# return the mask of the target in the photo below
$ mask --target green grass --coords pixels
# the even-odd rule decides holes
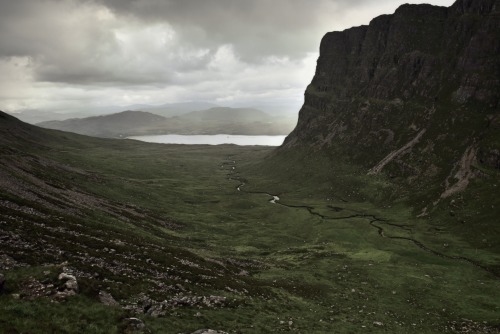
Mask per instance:
[[[64,214],[1,189],[0,198],[45,212],[49,219],[12,209],[1,216],[4,229],[34,243],[41,239],[64,250],[68,255],[48,257],[34,251],[4,247],[1,251],[31,266],[4,271],[7,278],[6,291],[0,297],[0,329],[7,333],[115,333],[121,331],[122,319],[135,314],[116,308],[104,306],[97,301],[97,292],[107,288],[122,303],[144,292],[159,301],[173,298],[174,292],[158,288],[154,280],[169,285],[181,284],[193,295],[224,295],[232,302],[225,308],[182,307],[171,310],[163,317],[140,316],[153,333],[189,333],[203,327],[238,333],[298,332],[303,333],[395,333],[440,333],[453,321],[468,319],[493,327],[500,326],[499,278],[466,262],[438,256],[408,241],[389,237],[403,237],[417,240],[430,249],[448,256],[465,256],[492,268],[499,266],[497,211],[480,210],[481,228],[455,222],[457,217],[468,216],[480,203],[479,193],[495,194],[492,184],[478,180],[463,197],[464,205],[451,217],[445,203],[431,218],[417,219],[406,199],[388,201],[386,195],[398,190],[398,185],[383,177],[368,177],[362,168],[318,154],[311,162],[306,151],[276,155],[268,147],[155,145],[131,141],[100,140],[49,131],[53,139],[27,152],[54,162],[60,167],[47,167],[31,161],[26,168],[32,175],[66,189],[74,188],[108,203],[95,209],[77,206],[81,214]],[[28,280],[46,280],[45,271],[50,270],[49,279],[55,283],[63,260],[79,272],[98,274],[98,278],[81,278],[81,293],[61,303],[54,303],[45,297],[17,300],[12,294],[21,293]],[[118,258],[136,271],[130,276],[78,260],[72,255],[78,252],[101,258],[109,264]],[[281,204],[269,204],[271,197],[263,193],[279,194]],[[375,216],[382,220],[372,223],[384,229],[385,238],[371,223]],[[61,170],[60,166],[70,166],[86,172]],[[169,272],[168,278],[156,279],[155,274]],[[160,225],[161,220],[171,222],[176,228]],[[124,241],[123,245],[110,245],[115,238]],[[116,249],[112,254],[103,251],[104,247]],[[249,276],[237,275],[242,270],[248,271]],[[236,188],[242,182],[246,183],[239,192]],[[79,232],[73,237],[64,231]]]
[[[101,305],[87,298],[78,296],[70,299],[62,304],[56,305],[46,300],[42,299],[31,301],[15,300],[7,296],[0,296],[0,301],[2,312],[2,317],[0,320],[0,326],[2,333],[107,333],[119,333],[118,329],[119,325],[125,314],[122,310]]]

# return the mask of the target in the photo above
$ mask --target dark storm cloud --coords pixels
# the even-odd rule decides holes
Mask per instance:
[[[0,0],[0,57],[25,56],[33,61],[33,75],[36,81],[73,83],[86,85],[93,84],[174,84],[179,81],[186,82],[186,73],[206,70],[227,44],[236,58],[249,66],[259,66],[269,61],[269,57],[285,57],[294,61],[303,59],[312,52],[316,52],[322,35],[344,19],[349,10],[376,3],[375,0],[266,0],[40,0]]]
[[[271,54],[279,56],[285,55],[295,57],[303,56],[305,52],[316,50],[318,41],[321,36],[311,39],[311,32],[317,31],[318,25],[323,26],[330,20],[334,21],[347,8],[355,8],[371,0],[317,0],[312,2],[303,0],[202,0],[166,0],[100,0],[100,2],[118,13],[132,16],[147,22],[156,21],[167,21],[178,29],[185,41],[191,43],[208,47],[219,44],[234,44],[237,54],[248,60],[255,60]]]
[[[6,58],[17,57],[26,57],[30,59],[34,78],[37,81],[73,83],[86,85],[97,84],[154,84],[161,82],[168,83],[172,74],[172,66],[177,66],[181,70],[189,68],[189,58],[172,57],[180,52],[181,46],[172,52],[160,47],[155,50],[150,50],[151,42],[144,45],[144,37],[149,32],[153,32],[156,38],[161,37],[161,30],[148,28],[141,24],[132,25],[115,18],[107,17],[104,9],[89,1],[73,1],[69,0],[37,1],[17,0],[15,1],[2,1],[0,15],[0,57]],[[128,41],[120,41],[119,34],[128,28],[131,32]],[[169,62],[169,57],[174,61],[169,64],[160,64],[159,58]],[[143,32],[143,36],[137,35],[136,31]]]
[[[81,100],[112,104],[159,103],[192,100],[204,100],[251,104],[252,100],[281,101],[288,100],[295,105],[301,102],[304,88],[312,77],[320,39],[327,32],[365,23],[378,14],[389,13],[406,0],[242,0],[0,0],[0,108],[9,109],[61,107],[74,100],[77,105]],[[450,5],[452,0],[430,0],[434,3]],[[425,0],[410,0],[417,3]]]
[[[217,57],[221,48],[228,44],[237,58],[249,64],[262,63],[270,55],[300,59],[308,52],[316,50],[320,34],[314,39],[310,38],[312,29],[326,10],[311,10],[304,0],[248,1],[207,0],[203,1],[108,1],[44,0],[40,1],[20,0],[13,1],[2,0],[0,15],[0,57],[26,56],[33,61],[33,75],[36,81],[110,85],[171,84],[179,81],[186,82],[186,73],[203,70]],[[329,5],[332,1],[320,0],[314,8]],[[107,8],[114,14],[112,18],[105,12]],[[162,40],[168,34],[171,39]]]

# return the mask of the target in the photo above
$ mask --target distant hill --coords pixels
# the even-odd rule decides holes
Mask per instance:
[[[46,128],[61,130],[93,136],[104,137],[116,137],[139,133],[146,132],[158,125],[166,122],[166,118],[151,113],[139,111],[126,111],[109,115],[82,118],[78,118],[61,121],[51,121],[38,123],[37,125]]]
[[[84,118],[78,118],[61,121],[49,121],[36,124],[41,127],[66,131],[98,137],[124,137],[136,135],[165,134],[221,134],[260,135],[279,135],[288,134],[296,123],[294,119],[273,117],[257,109],[216,107],[207,110],[195,111],[181,115],[167,118],[150,112],[138,111],[126,111],[114,114]]]
[[[161,116],[168,117],[178,116],[195,111],[205,110],[210,108],[219,107],[215,104],[206,102],[184,102],[180,103],[170,103],[161,105],[153,106],[143,106],[136,108],[128,108],[134,110],[139,110],[154,113]]]
[[[203,110],[219,106],[215,104],[206,102],[183,102],[181,103],[168,103],[159,105],[137,104],[123,106],[111,105],[107,106],[89,107],[85,106],[80,108],[63,111],[51,111],[35,109],[29,109],[17,111],[11,114],[22,121],[32,124],[57,120],[65,120],[69,119],[108,115],[121,112],[124,110],[137,111],[142,111],[151,112],[164,117],[171,117],[185,114],[194,111]]]
[[[273,118],[268,114],[260,110],[252,108],[239,108],[219,107],[215,107],[207,110],[195,111],[188,113],[182,116],[183,119],[187,119],[195,121],[224,122],[222,123],[241,122],[272,122]]]

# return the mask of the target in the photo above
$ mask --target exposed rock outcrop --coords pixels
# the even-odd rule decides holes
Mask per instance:
[[[500,0],[458,0],[450,8],[427,5],[403,5],[392,15],[383,15],[372,20],[368,26],[355,27],[341,32],[329,32],[322,38],[315,76],[305,92],[305,99],[296,128],[286,139],[278,153],[302,147],[329,153],[337,159],[347,160],[362,166],[371,174],[385,173],[411,185],[408,191],[428,190],[428,184],[441,185],[435,192],[436,198],[447,190],[446,195],[465,189],[467,181],[452,189],[446,188],[445,179],[460,162],[465,151],[474,144],[475,149],[468,151],[468,161],[482,163],[488,168],[498,168],[499,137],[496,122],[500,113]]]
[[[105,291],[100,291],[98,296],[101,303],[108,306],[120,306],[120,305],[114,298],[111,294]]]
[[[137,318],[127,318],[123,320],[123,333],[126,334],[150,333],[150,331],[142,320]]]
[[[194,334],[227,334],[227,332],[220,331],[216,330],[208,329],[201,329],[191,333]]]
[[[64,284],[60,291],[58,292],[57,296],[61,298],[63,298],[77,294],[79,290],[78,284],[77,280],[75,276],[71,274],[63,272],[58,277],[59,280],[64,282]]]

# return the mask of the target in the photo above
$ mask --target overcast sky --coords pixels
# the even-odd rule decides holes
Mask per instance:
[[[232,106],[279,105],[287,106],[291,113],[297,113],[303,100],[303,92],[313,76],[321,38],[326,32],[369,23],[376,15],[393,13],[398,6],[407,2],[451,6],[452,0],[198,0],[0,0],[0,110],[11,112],[29,109],[63,112],[109,105],[156,104],[190,101],[203,101]]]

